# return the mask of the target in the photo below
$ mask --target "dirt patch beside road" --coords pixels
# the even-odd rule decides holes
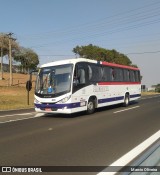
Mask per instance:
[[[26,85],[26,81],[29,80],[30,75],[27,74],[13,73],[13,86],[18,86],[25,87]],[[1,80],[0,81],[0,86],[9,86],[10,84],[10,74],[8,73],[3,73],[3,78],[5,79]],[[36,78],[35,76],[31,76],[33,77],[32,79],[34,82]]]
[[[14,109],[29,108],[34,107],[33,100],[34,102],[34,81],[33,83],[33,87],[31,91],[30,90],[30,95],[29,102],[30,100],[30,105],[28,105],[27,100],[27,92],[25,86],[26,88],[26,82],[29,78],[29,75],[23,74],[21,74],[13,73],[13,86],[10,87],[9,84],[9,73],[4,73],[4,80],[0,80],[0,110],[9,110]],[[33,80],[35,80],[35,77],[33,77]]]
[[[30,105],[28,105],[27,100],[27,92],[25,87],[0,87],[0,110],[9,110],[14,109],[29,108],[34,107],[33,100],[34,102],[34,89],[31,90],[29,96]]]

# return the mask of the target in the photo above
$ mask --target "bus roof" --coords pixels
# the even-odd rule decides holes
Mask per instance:
[[[135,67],[124,65],[113,63],[103,61],[99,61],[83,58],[75,58],[73,59],[69,59],[56,61],[48,63],[42,65],[41,67],[47,67],[60,65],[67,64],[74,64],[78,62],[86,62],[98,64],[109,66],[114,67],[129,69],[135,70],[139,70],[140,69]]]
[[[135,70],[139,70],[139,68],[125,65],[118,64],[114,63],[104,62],[102,60],[102,64],[105,65],[109,66],[114,67],[122,68]]]
[[[52,62],[48,63],[42,65],[41,67],[46,67],[58,65],[67,64],[74,64],[78,62],[87,62],[96,63],[97,65],[97,61],[95,60],[88,59],[84,58],[76,58],[72,59],[66,59]]]

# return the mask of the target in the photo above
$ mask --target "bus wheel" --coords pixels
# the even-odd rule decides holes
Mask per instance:
[[[126,94],[125,97],[123,106],[126,107],[129,105],[129,94]]]
[[[87,106],[87,114],[91,114],[94,113],[95,109],[95,101],[92,97],[91,99],[89,99]]]

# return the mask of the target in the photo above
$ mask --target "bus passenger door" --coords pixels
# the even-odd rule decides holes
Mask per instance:
[[[75,67],[73,81],[73,93],[85,87],[86,86],[88,81],[87,80],[87,69],[85,64],[83,63],[77,63]]]
[[[87,89],[88,83],[87,78],[88,80],[87,75],[88,71],[87,70],[87,65],[86,67],[85,63],[77,63],[75,67],[73,81],[73,87],[72,94],[73,92],[72,98],[72,102],[76,104],[77,104],[81,105],[77,108],[74,108],[73,111],[75,110],[76,111],[86,110],[87,100]]]

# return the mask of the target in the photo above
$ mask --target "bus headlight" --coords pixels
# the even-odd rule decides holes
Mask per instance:
[[[66,97],[59,102],[61,103],[65,103],[69,100],[71,96],[67,96],[69,97]]]
[[[41,104],[41,102],[39,102],[35,97],[34,102],[36,104]]]

